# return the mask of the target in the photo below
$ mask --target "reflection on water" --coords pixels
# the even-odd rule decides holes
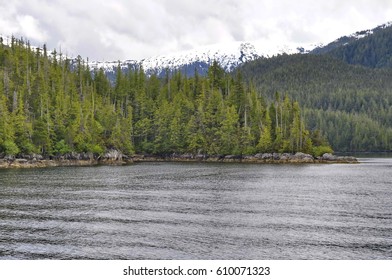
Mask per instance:
[[[392,259],[392,193],[391,174],[392,160],[388,158],[363,159],[361,164],[258,165],[252,164],[144,163],[121,167],[115,166],[54,168],[27,170],[0,170],[0,259],[223,259]]]

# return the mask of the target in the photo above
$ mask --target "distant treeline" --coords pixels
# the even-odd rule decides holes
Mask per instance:
[[[322,134],[327,137],[335,151],[381,151],[392,150],[392,69],[387,68],[379,69],[374,69],[356,65],[351,65],[328,55],[282,55],[268,59],[261,59],[247,63],[239,68],[248,84],[252,84],[270,100],[274,99],[275,92],[281,92],[288,95],[292,99],[298,101],[303,108],[306,123],[310,129],[320,129]]]

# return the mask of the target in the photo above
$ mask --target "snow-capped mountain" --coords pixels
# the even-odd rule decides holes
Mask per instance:
[[[188,65],[192,65],[196,63],[211,65],[215,59],[226,71],[231,71],[240,64],[247,61],[256,59],[260,57],[260,55],[252,44],[248,43],[234,43],[236,44],[220,45],[215,45],[204,47],[198,49],[171,54],[172,55],[154,57],[142,60],[141,64],[146,71],[148,72],[152,70],[159,73],[168,68],[171,69],[176,69]]]
[[[243,63],[254,60],[261,57],[270,57],[281,54],[309,53],[318,54],[324,54],[329,52],[334,49],[350,44],[373,34],[378,31],[385,29],[392,26],[392,22],[388,22],[373,29],[356,32],[350,35],[342,37],[326,45],[320,44],[314,44],[300,47],[291,45],[278,46],[269,44],[271,42],[235,42],[227,44],[220,44],[205,46],[191,50],[183,51],[165,55],[148,58],[139,61],[135,60],[116,61],[108,62],[98,62],[96,61],[88,63],[91,69],[103,69],[109,77],[114,77],[114,75],[119,65],[124,72],[142,67],[147,75],[156,74],[161,77],[166,74],[166,69],[170,72],[177,70],[189,76],[194,75],[195,71],[202,75],[206,74],[213,61],[217,61],[226,71],[230,72]]]
[[[260,44],[256,45],[248,42],[235,42],[228,44],[219,44],[206,46],[192,50],[179,52],[166,55],[153,57],[145,59],[139,61],[135,60],[115,61],[109,62],[98,62],[96,61],[88,63],[91,69],[98,69],[102,68],[109,75],[115,73],[119,65],[123,71],[137,68],[141,66],[148,75],[155,74],[161,76],[165,74],[167,70],[171,71],[178,70],[187,75],[193,75],[195,71],[202,75],[206,73],[210,65],[216,60],[221,67],[230,72],[243,63],[254,60],[261,57],[270,57],[274,55],[285,53],[289,54],[303,52],[308,52],[303,48],[297,48],[290,46],[277,47],[266,44]]]

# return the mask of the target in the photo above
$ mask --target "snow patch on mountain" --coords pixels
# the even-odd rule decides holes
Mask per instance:
[[[167,55],[154,57],[142,60],[141,64],[146,71],[153,69],[159,73],[168,68],[171,69],[177,69],[183,66],[199,62],[199,64],[203,62],[211,66],[214,60],[219,63],[219,65],[227,71],[231,71],[242,63],[259,58],[261,55],[258,53],[253,45],[249,43],[244,43],[239,43],[222,45],[212,45],[188,51],[184,51]]]
[[[167,69],[171,71],[181,69],[185,67],[202,68],[204,71],[215,61],[228,72],[232,71],[237,67],[243,63],[257,59],[261,57],[270,57],[280,54],[306,53],[310,51],[309,47],[298,47],[286,45],[280,46],[274,46],[264,42],[253,43],[245,42],[233,42],[235,43],[210,45],[191,50],[184,51],[148,58],[138,61],[134,60],[116,61],[106,62],[94,61],[89,63],[90,69],[98,69],[102,68],[105,72],[115,72],[120,65],[121,70],[126,70],[132,68],[142,67],[147,74],[155,74],[160,75],[164,73]]]
[[[139,62],[135,60],[126,60],[122,61],[93,61],[88,63],[90,69],[102,69],[106,72],[111,72],[111,71],[115,72],[120,65],[120,67],[123,71],[124,70],[128,69],[130,65],[139,65]]]

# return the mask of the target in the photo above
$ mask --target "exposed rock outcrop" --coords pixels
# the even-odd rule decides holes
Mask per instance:
[[[56,156],[52,156],[45,158],[41,155],[37,154],[27,155],[21,155],[16,158],[12,156],[6,156],[0,159],[0,168],[34,168],[45,167],[68,166],[91,166],[101,164],[116,164],[120,165],[130,162],[130,159],[124,155],[119,151],[115,150],[109,150],[101,157],[92,153],[79,153],[73,152],[62,155]]]
[[[350,156],[339,156],[333,155],[329,153],[326,153],[317,159],[322,162],[329,162],[346,163],[354,163],[359,161],[354,157]]]
[[[119,165],[126,164],[128,160],[129,160],[127,156],[125,155],[120,151],[113,149],[111,149],[107,151],[106,152],[100,159],[100,163],[107,164]]]

